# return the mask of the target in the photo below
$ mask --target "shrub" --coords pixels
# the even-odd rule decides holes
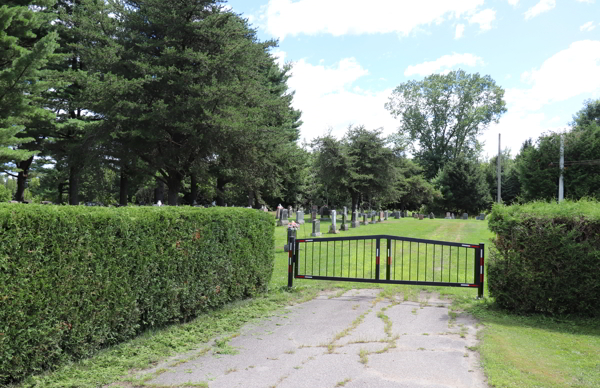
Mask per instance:
[[[583,200],[578,202],[565,201],[559,204],[555,203],[536,202],[523,205],[514,205],[509,207],[494,205],[489,221],[489,228],[497,234],[495,242],[497,251],[492,251],[488,265],[488,286],[490,295],[496,298],[496,303],[504,308],[520,312],[539,312],[549,314],[570,314],[600,316],[600,205],[594,201]]]
[[[146,329],[189,320],[201,312],[212,309],[234,300],[254,295],[266,289],[273,269],[274,224],[268,214],[247,209],[146,207],[108,208],[5,204],[0,206],[0,384],[12,381],[63,362],[87,356],[106,346],[128,339]]]

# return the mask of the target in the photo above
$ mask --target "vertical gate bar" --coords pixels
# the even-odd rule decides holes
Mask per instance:
[[[475,248],[474,251],[474,269],[473,267],[474,272],[474,276],[473,283],[479,285],[480,282],[479,271],[480,254],[479,252],[480,248]]]
[[[311,275],[314,275],[314,249],[313,251],[313,256],[311,258]],[[305,263],[306,261],[306,255],[307,257],[306,250],[307,250],[305,247]],[[310,242],[312,243],[310,244],[314,246],[314,242]]]
[[[393,277],[395,281],[396,279],[395,272],[397,257],[397,240],[394,240],[394,245],[393,264],[394,262],[393,269]]]
[[[333,275],[335,278],[335,258],[336,260],[335,253],[335,241],[333,241]],[[340,275],[341,277],[341,274]]]
[[[391,239],[387,239],[387,259],[386,276],[386,280],[390,280],[391,268],[391,262],[392,258],[391,255]]]
[[[465,275],[464,282],[467,283],[467,279],[468,265],[468,248],[465,248]]]
[[[448,282],[450,282],[451,272],[452,266],[451,268],[452,251],[452,246],[450,246],[449,251],[450,249],[449,263],[449,267],[448,276],[449,274]]]
[[[460,259],[460,247],[457,247],[457,278],[456,282],[458,283],[459,281],[459,277]]]
[[[293,285],[293,276],[294,278],[293,269],[294,257],[297,256],[298,247],[296,246],[293,235],[291,236],[288,243],[289,243],[288,248],[289,248],[288,253],[289,251],[288,266],[288,288],[291,288]]]
[[[409,282],[411,279],[411,273],[412,255],[412,242],[409,242]]]
[[[443,257],[444,259],[443,252],[443,246],[445,245],[441,245],[441,272],[440,281],[444,280],[443,279]]]
[[[315,243],[314,241],[311,243],[312,247],[312,260],[314,263],[314,249]],[[320,259],[318,263],[319,273],[319,277],[321,273],[321,266]]]
[[[420,243],[418,243],[417,248],[417,274],[416,281],[419,281],[419,276],[420,258]]]
[[[435,281],[435,260],[436,244],[433,244],[433,250],[432,267],[432,281]]]
[[[343,276],[343,241],[340,241],[341,248],[340,267],[341,267],[340,276]]]
[[[358,278],[358,267],[357,263],[358,257],[358,241],[360,240],[356,240],[356,247],[355,254],[356,258],[355,263],[355,277]]]
[[[375,279],[378,280],[379,280],[380,276],[380,238],[377,238],[376,241],[376,258],[375,275]]]
[[[292,262],[293,266],[293,270],[294,276],[298,276],[299,274],[299,265],[300,259],[297,254],[295,257],[294,256]]]
[[[367,239],[363,240],[363,279],[365,276],[365,263],[366,245],[366,240]]]
[[[425,276],[424,280],[427,281],[427,259],[428,245],[426,242],[425,247],[425,261],[424,259],[425,265],[424,264],[425,271]]]
[[[319,244],[319,260],[321,263],[322,257],[322,241],[320,241]],[[327,259],[325,263],[326,265],[326,269],[325,276],[328,276],[328,264]]]
[[[401,260],[401,273],[402,275],[400,280],[404,280],[404,268],[403,264],[404,254],[403,255],[404,249],[403,251],[404,245],[404,241],[402,241],[401,252],[402,257]]]
[[[370,266],[371,278],[373,278],[373,239],[371,239],[371,245]]]

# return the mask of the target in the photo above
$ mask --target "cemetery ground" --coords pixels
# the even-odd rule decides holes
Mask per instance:
[[[237,350],[231,345],[247,323],[270,322],[290,318],[288,306],[314,301],[324,290],[331,298],[340,298],[344,293],[377,292],[376,303],[392,303],[396,300],[416,303],[415,309],[423,306],[423,298],[438,294],[444,299],[453,301],[448,306],[448,315],[459,320],[472,314],[477,320],[479,344],[464,350],[465,358],[477,351],[490,387],[596,387],[600,378],[600,324],[593,319],[517,315],[494,309],[486,288],[484,301],[475,301],[476,289],[387,285],[363,283],[317,281],[294,279],[294,289],[287,290],[287,254],[283,249],[287,235],[285,227],[277,227],[275,233],[275,267],[268,294],[263,297],[239,302],[200,316],[191,322],[148,332],[133,340],[104,350],[89,359],[63,366],[52,372],[29,378],[16,387],[136,387],[140,386],[163,387],[152,381],[172,368],[200,357],[209,357],[216,362]],[[404,218],[352,229],[335,236],[356,236],[380,234],[469,243],[486,243],[486,255],[488,259],[493,235],[487,228],[487,221]],[[297,238],[310,238],[311,229],[310,215],[306,215],[307,222],[297,231]],[[173,386],[211,386],[209,380],[199,382],[178,384]],[[322,237],[328,237],[329,222],[323,221],[321,225]],[[351,380],[339,380],[331,386],[350,385]],[[166,361],[168,368],[155,368]],[[238,373],[232,369],[225,373]],[[385,322],[383,313],[379,318]]]

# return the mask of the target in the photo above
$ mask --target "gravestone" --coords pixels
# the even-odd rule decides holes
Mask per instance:
[[[278,205],[276,209],[276,214],[275,216],[278,221],[281,217],[281,210],[283,209],[281,205]]]
[[[396,219],[400,219],[401,217],[401,212],[397,211],[396,213],[395,211],[394,218]]]
[[[342,216],[342,223],[340,227],[340,230],[343,231],[347,231],[349,230],[349,226],[347,221],[347,216],[348,215],[344,214]]]
[[[429,215],[429,219],[435,219],[435,216],[432,211]]]
[[[486,215],[484,213],[480,213],[480,215],[476,217],[476,220],[485,220]]]
[[[347,208],[345,205],[343,208],[343,216],[346,216],[347,218]]]
[[[418,216],[419,220],[423,220],[424,219],[424,215],[423,214],[419,214]]]
[[[288,210],[286,209],[282,209],[280,215],[281,213],[280,219],[277,224],[277,226],[285,226],[289,224],[288,218]]]
[[[303,224],[305,223],[304,218],[304,212],[302,211],[297,211],[296,214],[296,223],[299,224]]]
[[[288,215],[290,215],[294,213],[293,210],[292,206],[288,206]]]
[[[389,211],[385,211],[384,214],[384,220],[387,221],[389,217]]]
[[[312,222],[313,231],[311,235],[312,237],[316,237],[321,236],[320,227],[320,220],[319,220],[315,218]]]
[[[358,213],[357,211],[353,211],[352,214],[351,228],[355,228],[359,227],[360,223],[358,219]]]
[[[368,225],[367,214],[365,213],[363,213],[363,220],[362,224],[364,225]]]
[[[446,219],[451,219],[451,217],[450,212],[446,212],[445,220]]]
[[[468,220],[468,213],[463,213],[462,218],[464,220]]]
[[[314,208],[311,213],[311,222],[317,219],[317,212]]]
[[[379,221],[377,222],[383,222],[384,220],[384,213],[385,212],[381,211],[379,213]]]
[[[455,219],[455,217],[454,213],[451,213],[451,219]]]
[[[376,215],[375,212],[372,212],[371,219],[371,224],[375,224],[377,223],[376,219]]]
[[[329,233],[331,234],[335,234],[339,233],[339,232],[336,227],[336,210],[331,210],[331,220],[332,222],[330,226]]]

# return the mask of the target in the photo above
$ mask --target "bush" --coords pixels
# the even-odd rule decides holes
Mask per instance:
[[[5,204],[0,206],[0,385],[64,362],[87,356],[106,346],[128,339],[146,329],[189,320],[201,312],[212,309],[234,300],[254,295],[265,290],[272,274],[274,254],[274,225],[269,214],[248,209],[148,207],[106,208]]]
[[[571,314],[593,316],[600,316],[600,205],[594,201],[583,200],[578,202],[565,201],[559,204],[555,203],[536,202],[524,205],[503,206],[494,205],[489,221],[489,228],[497,234],[495,244],[498,252],[492,251],[488,266],[488,286],[490,295],[496,298],[496,303],[504,308],[520,312],[539,312],[549,314]]]

